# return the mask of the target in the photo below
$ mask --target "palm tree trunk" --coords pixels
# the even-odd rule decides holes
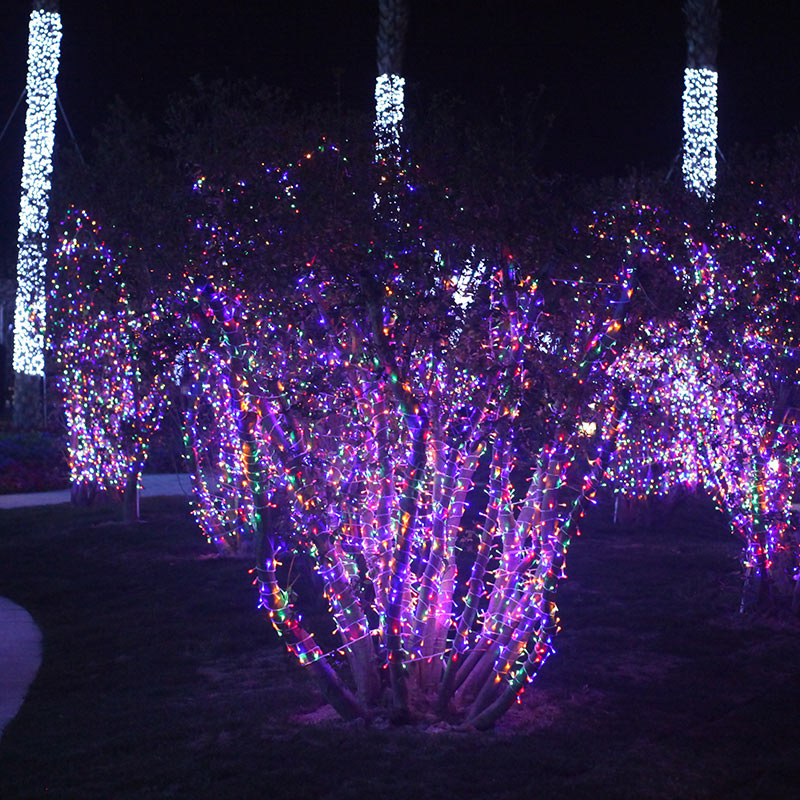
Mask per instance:
[[[717,81],[716,60],[719,37],[719,12],[717,0],[684,0],[684,13],[686,18],[687,58],[683,99],[683,175],[685,188],[707,202],[713,199],[716,181],[717,119]]]
[[[17,427],[40,427],[44,422],[44,406],[42,380],[45,373],[44,354],[44,335],[46,312],[46,291],[47,223],[56,109],[56,80],[59,64],[61,33],[61,22],[57,3],[53,0],[34,0],[30,17],[28,68],[26,88],[27,107],[18,239],[17,288],[15,313],[13,366],[15,373],[15,387],[13,421]]]

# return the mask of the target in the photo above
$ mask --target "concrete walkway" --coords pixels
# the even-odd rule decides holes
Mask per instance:
[[[0,738],[7,724],[18,712],[41,663],[42,653],[42,635],[29,613],[22,607],[5,598],[0,598]]]
[[[191,492],[190,479],[188,474],[145,474],[142,479],[143,487],[141,494],[143,498],[149,497],[184,494],[188,497]],[[12,494],[0,495],[0,509],[4,509],[39,506],[66,503],[70,502],[70,490],[59,490],[45,492]]]
[[[5,598],[0,597],[0,738],[7,724],[18,712],[41,663],[42,651],[42,635],[31,616],[25,609]],[[173,495],[189,496],[191,489],[188,475],[165,474],[143,476],[142,497]],[[0,495],[0,509],[7,509],[57,504],[70,502],[70,490],[48,492]]]

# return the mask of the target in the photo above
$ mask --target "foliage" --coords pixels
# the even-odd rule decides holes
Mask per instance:
[[[83,212],[71,210],[65,223],[56,257],[58,267],[52,292],[51,346],[60,369],[60,385],[68,432],[70,482],[77,496],[91,497],[96,491],[116,493],[121,497],[136,491],[154,433],[158,430],[169,396],[167,388],[169,367],[168,354],[152,329],[159,324],[159,313],[155,304],[139,315],[130,305],[126,286],[121,273],[121,257],[110,253],[101,239],[101,228]]]
[[[797,332],[798,272],[797,232],[788,217],[770,223],[758,212],[753,223],[739,230],[728,222],[692,230],[672,243],[672,261],[685,297],[673,316],[647,322],[638,338],[611,369],[615,379],[632,386],[632,412],[623,423],[618,452],[609,472],[621,492],[637,495],[669,491],[677,485],[706,488],[724,509],[734,532],[743,540],[746,577],[743,607],[798,607],[800,601],[795,582],[800,566],[796,528],[791,517],[791,504],[800,487],[800,468],[797,455],[799,397],[796,388],[799,368]]]
[[[0,433],[0,494],[34,491],[45,491],[65,488],[67,483],[64,445],[59,436],[43,432],[29,432],[25,433]]]
[[[404,173],[399,230],[369,213],[370,190],[337,147],[326,142],[286,168],[267,168],[261,178],[221,188],[201,176],[195,186],[209,198],[209,210],[195,226],[205,239],[180,314],[196,343],[187,349],[188,440],[195,453],[198,517],[208,537],[227,553],[252,543],[262,602],[289,648],[319,681],[328,699],[345,718],[385,714],[400,720],[425,708],[489,728],[547,660],[559,622],[554,594],[585,498],[591,495],[626,402],[603,377],[603,369],[614,357],[625,318],[639,319],[639,304],[630,302],[641,256],[632,246],[621,267],[604,241],[607,223],[600,218],[588,238],[595,244],[591,271],[572,264],[542,290],[504,247],[472,249],[470,263],[457,267],[464,241],[451,244],[427,220],[424,192]],[[355,694],[331,665],[334,653],[318,647],[293,602],[293,585],[279,579],[278,564],[295,558],[310,559],[326,591]],[[634,231],[649,224],[645,211],[629,210]],[[485,486],[475,488],[479,467],[489,473]],[[325,206],[317,198],[327,195],[341,198]],[[650,254],[651,268],[659,268],[658,254]]]

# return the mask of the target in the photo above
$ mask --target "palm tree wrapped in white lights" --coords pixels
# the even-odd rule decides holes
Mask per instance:
[[[377,60],[378,76],[376,80],[375,97],[376,102],[375,135],[376,146],[375,159],[379,169],[379,184],[375,196],[375,207],[379,219],[396,229],[399,225],[398,185],[402,172],[402,165],[400,141],[404,111],[404,90],[405,80],[401,74],[405,34],[407,26],[407,10],[405,0],[379,0],[379,27],[377,37]]]
[[[48,204],[51,181],[57,94],[56,79],[58,70],[61,34],[60,17],[56,0],[34,0],[29,25],[29,53],[26,89],[27,107],[18,240],[18,280],[14,328],[15,332],[13,364],[16,375],[15,382],[14,422],[17,426],[35,424],[42,419],[43,407],[40,390],[44,369],[44,335],[46,304],[45,276]]]
[[[717,92],[718,78],[716,68],[716,60],[719,36],[719,12],[717,0],[685,0],[684,11],[687,23],[687,63],[685,71],[683,102],[683,178],[686,189],[707,201],[713,198],[716,180],[717,118]]]

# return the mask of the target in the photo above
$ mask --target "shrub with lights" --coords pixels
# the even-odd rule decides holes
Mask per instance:
[[[124,499],[126,515],[138,515],[137,492],[151,441],[160,424],[169,399],[169,359],[162,345],[164,337],[155,332],[162,315],[154,304],[145,304],[144,312],[136,312],[123,278],[123,259],[106,248],[100,226],[84,212],[71,209],[64,221],[55,258],[56,271],[52,288],[50,338],[60,375],[59,381],[67,427],[70,476],[75,501],[88,501],[98,492],[107,492]]]
[[[630,387],[631,411],[621,425],[617,450],[609,467],[610,476],[620,493],[638,496],[666,492],[675,486],[702,487],[712,496],[743,543],[745,580],[741,609],[800,608],[797,578],[800,570],[796,523],[791,516],[799,488],[798,436],[800,432],[798,326],[800,264],[797,229],[787,217],[769,226],[758,213],[754,223],[742,229],[722,223],[697,231],[688,228],[674,248],[673,268],[684,295],[677,312],[666,319],[650,320],[609,371],[612,378]]]
[[[380,715],[402,720],[421,714],[488,728],[512,705],[552,652],[559,621],[555,597],[567,550],[587,499],[593,495],[627,399],[604,374],[616,354],[643,255],[632,245],[621,266],[606,245],[608,219],[598,219],[592,231],[597,251],[591,276],[573,264],[556,280],[537,281],[503,248],[481,251],[443,240],[413,206],[407,179],[377,222],[343,155],[327,143],[292,165],[219,189],[200,177],[195,188],[208,199],[208,212],[195,226],[204,239],[183,299],[183,338],[196,338],[186,362],[187,440],[195,455],[196,514],[208,538],[226,552],[253,546],[261,602],[292,653],[316,678],[329,702],[346,718]],[[301,614],[292,566],[298,558],[313,565],[330,607],[333,631],[310,631]],[[633,237],[652,223],[641,209],[629,210]],[[306,202],[323,194],[321,185],[339,185],[336,205]],[[660,265],[663,256],[653,248],[646,258]]]

